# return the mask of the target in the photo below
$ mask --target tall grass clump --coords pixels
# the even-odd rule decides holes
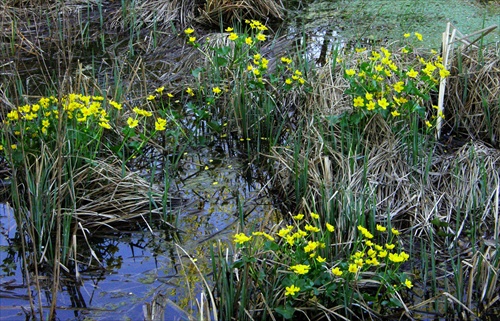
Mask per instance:
[[[298,95],[307,84],[305,77],[306,73],[302,66],[296,66],[293,58],[283,55],[272,60],[267,53],[266,42],[269,42],[268,28],[257,20],[246,20],[244,25],[226,28],[222,36],[205,37],[204,42],[198,40],[194,29],[188,28],[184,31],[187,42],[202,54],[203,60],[199,68],[193,69],[192,74],[199,80],[195,88],[188,87],[184,93],[192,98],[189,105],[198,124],[223,137],[230,137],[240,141],[244,145],[258,147],[272,145],[282,141],[287,129],[293,107],[281,104],[287,97]]]
[[[167,120],[144,109],[136,107],[126,112],[121,103],[99,96],[90,96],[78,94],[70,94],[59,97],[52,96],[39,98],[35,103],[19,106],[3,114],[0,150],[11,171],[12,181],[12,198],[17,226],[23,238],[26,268],[36,265],[39,273],[52,275],[55,280],[59,280],[61,268],[78,273],[77,262],[77,236],[86,233],[86,227],[112,224],[111,215],[106,213],[110,207],[115,206],[114,212],[131,210],[125,197],[120,201],[122,190],[117,186],[124,185],[129,175],[122,164],[112,177],[111,163],[125,164],[140,154],[149,140],[166,129]],[[107,197],[103,204],[95,203],[101,198],[89,186],[99,186],[98,192],[105,193],[106,186],[120,177],[111,194],[115,201]],[[134,190],[139,191],[140,178],[136,177]],[[147,202],[163,197],[159,195],[152,199],[144,198]],[[137,210],[143,199],[133,205]],[[142,188],[152,191],[146,183]],[[104,181],[100,175],[106,175]]]

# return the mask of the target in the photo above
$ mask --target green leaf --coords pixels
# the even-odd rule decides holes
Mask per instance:
[[[226,66],[227,64],[227,59],[219,56],[219,57],[216,58],[216,62],[217,66]]]
[[[197,78],[200,74],[201,73],[204,71],[204,68],[200,67],[198,68],[196,68],[191,71],[191,74],[195,77]]]
[[[277,313],[281,314],[285,319],[292,319],[295,309],[292,307],[288,305],[285,307],[278,307],[275,309]]]

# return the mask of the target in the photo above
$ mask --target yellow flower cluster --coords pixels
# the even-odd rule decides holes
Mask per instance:
[[[348,91],[353,97],[353,106],[357,108],[364,108],[368,111],[380,112],[384,115],[389,114],[396,117],[414,112],[413,105],[421,103],[427,92],[438,84],[440,79],[447,78],[451,74],[442,63],[442,59],[439,55],[435,54],[428,60],[418,56],[418,63],[407,68],[397,63],[393,58],[393,54],[387,49],[382,47],[378,50],[374,50],[370,53],[362,51],[356,51],[367,57],[367,61],[362,61],[354,68],[345,69],[345,77],[350,81],[350,87]],[[422,40],[421,34],[415,32],[415,38]]]
[[[57,98],[53,96],[40,98],[38,102],[34,104],[21,106],[7,113],[7,118],[4,123],[11,126],[14,133],[21,130],[32,137],[49,134],[49,130],[55,128],[56,121],[59,117],[59,104],[61,104],[63,113],[70,121],[74,120],[78,123],[96,122],[101,127],[107,129],[111,129],[110,120],[106,104],[117,110],[122,110],[122,104],[112,100],[106,100],[101,96],[89,96],[77,94],[70,94],[61,98],[61,101]]]
[[[302,264],[299,264],[291,266],[290,267],[289,269],[295,273],[300,275],[307,274],[311,268],[310,265]]]

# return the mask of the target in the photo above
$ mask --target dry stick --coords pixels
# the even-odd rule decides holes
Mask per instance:
[[[442,41],[442,56],[443,64],[446,70],[448,70],[448,63],[450,52],[454,51],[453,50],[452,44],[454,41],[456,33],[456,28],[453,28],[450,40],[450,29],[452,23],[448,22],[446,30],[443,34]],[[444,105],[444,97],[446,86],[446,78],[443,77],[440,82],[438,104],[438,115],[436,124],[437,134],[438,140],[440,137],[442,125],[442,119],[439,115],[443,115]]]

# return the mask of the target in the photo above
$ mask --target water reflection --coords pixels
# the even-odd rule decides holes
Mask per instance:
[[[270,201],[259,193],[263,187],[253,166],[241,165],[239,157],[220,144],[186,152],[179,164],[179,177],[172,182],[172,190],[186,200],[180,207],[173,209],[168,216],[168,221],[160,220],[148,222],[154,233],[147,227],[133,231],[95,235],[88,239],[90,248],[82,237],[78,242],[78,262],[67,268],[71,271],[79,271],[81,279],[76,278],[74,273],[63,272],[60,291],[57,297],[57,317],[62,320],[81,320],[88,318],[99,320],[115,320],[117,315],[126,316],[132,319],[143,319],[143,306],[159,293],[166,295],[175,305],[170,304],[166,311],[167,319],[187,317],[178,310],[196,311],[195,301],[188,299],[199,295],[201,289],[197,272],[185,255],[174,244],[180,244],[185,251],[197,259],[197,266],[207,275],[210,271],[211,264],[208,257],[210,244],[216,240],[227,242],[241,220],[246,217],[258,223],[260,214],[271,209]],[[37,297],[33,278],[30,288],[26,285],[23,273],[23,263],[12,211],[5,203],[0,206],[0,265],[2,269],[0,276],[1,320],[16,320],[29,317],[29,296],[33,297],[36,305],[40,302],[47,308],[52,302],[51,290],[52,282],[50,270],[44,271],[43,265],[39,265],[40,273],[38,280],[42,288],[43,297]]]

